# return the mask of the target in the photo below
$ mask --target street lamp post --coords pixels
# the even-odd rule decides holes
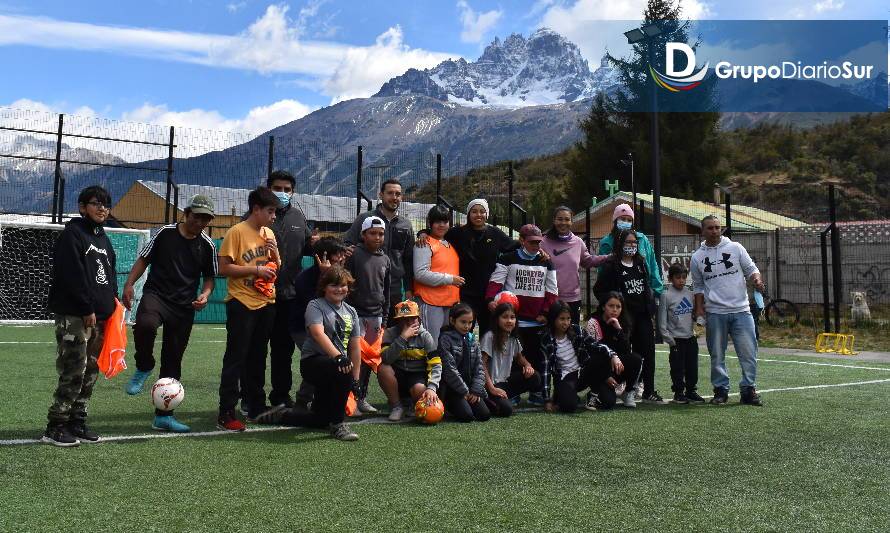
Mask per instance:
[[[662,246],[661,241],[661,204],[660,199],[661,193],[659,137],[657,88],[651,75],[647,73],[651,94],[650,144],[651,148],[653,196],[655,255],[660,269],[661,267]],[[651,23],[644,26],[625,32],[629,44],[635,44],[642,41],[646,42],[648,65],[653,65],[654,59],[653,48],[654,38],[663,33],[657,23]]]
[[[631,187],[632,191],[632,201],[633,209],[636,210],[637,206],[636,190],[634,174],[634,166],[633,153],[629,152],[627,155],[627,159],[622,159],[620,162],[625,166],[630,166]]]

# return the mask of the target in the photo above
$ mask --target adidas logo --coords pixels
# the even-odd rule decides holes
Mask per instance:
[[[691,314],[693,309],[693,305],[688,298],[684,297],[677,305],[674,311],[674,315],[678,316],[686,314]]]

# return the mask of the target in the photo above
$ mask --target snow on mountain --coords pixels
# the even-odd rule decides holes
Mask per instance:
[[[421,95],[470,107],[496,107],[515,108],[571,102],[592,98],[600,90],[612,91],[617,85],[616,76],[604,57],[596,72],[592,72],[577,46],[552,30],[543,27],[527,38],[514,33],[503,41],[496,37],[477,61],[469,62],[462,58],[445,61],[433,68],[424,70],[410,69],[404,74],[392,79],[382,86],[376,97],[410,95]]]

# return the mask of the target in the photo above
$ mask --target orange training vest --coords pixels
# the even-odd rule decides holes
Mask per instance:
[[[432,272],[448,274],[454,276],[459,276],[459,258],[452,245],[444,246],[439,240],[429,237],[429,244],[432,251],[430,266]],[[459,287],[450,284],[434,287],[421,284],[415,280],[414,285],[414,291],[426,304],[435,306],[450,307],[459,301],[460,297]]]

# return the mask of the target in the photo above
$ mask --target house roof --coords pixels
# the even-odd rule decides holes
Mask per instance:
[[[348,197],[317,195],[295,193],[291,199],[302,210],[308,220],[319,222],[330,222],[350,224],[356,219],[356,197]],[[202,194],[210,197],[214,204],[217,215],[231,215],[240,216],[248,210],[247,200],[250,189],[229,188],[200,185],[178,184],[179,192],[177,210],[184,210],[188,205],[191,198],[196,194]],[[408,218],[415,227],[425,227],[427,214],[435,204],[408,202],[402,202],[399,209],[399,214]],[[166,182],[137,180],[137,182],[162,199],[166,200]],[[464,223],[466,217],[462,214],[455,211],[455,223]],[[363,202],[363,211],[368,206]]]
[[[733,204],[731,207],[732,227],[734,231],[774,230],[778,228],[807,226],[807,223],[758,208]],[[697,227],[701,226],[701,219],[708,215],[713,214],[723,218],[725,211],[725,205],[712,204],[707,202],[662,196],[661,201],[661,209],[663,214],[683,221]],[[619,191],[591,208],[591,216],[604,210],[611,209],[616,202],[632,202],[632,196],[631,192]],[[648,211],[652,208],[653,196],[649,194],[637,193],[637,201],[644,200]],[[585,212],[580,212],[573,217],[575,222],[584,220]]]

